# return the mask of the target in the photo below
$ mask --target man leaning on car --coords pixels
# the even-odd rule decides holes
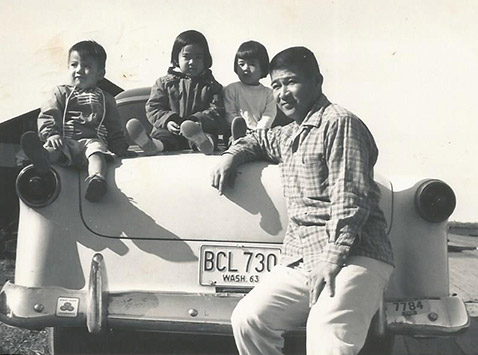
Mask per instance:
[[[371,133],[360,119],[340,106],[331,103],[322,92],[323,79],[315,55],[305,47],[291,47],[277,54],[272,60],[270,66],[271,84],[277,105],[293,122],[283,127],[259,131],[238,140],[223,155],[212,173],[212,185],[222,193],[228,180],[238,165],[250,160],[265,159],[279,163],[288,210],[289,221],[282,248],[281,263],[237,304],[231,318],[235,340],[240,354],[281,354],[284,343],[283,332],[307,324],[307,354],[357,354],[364,344],[371,319],[379,307],[382,296],[393,269],[393,256],[390,242],[387,237],[385,217],[379,207],[380,191],[374,180],[373,168],[377,159],[378,151]]]

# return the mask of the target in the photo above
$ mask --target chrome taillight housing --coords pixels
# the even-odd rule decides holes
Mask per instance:
[[[422,183],[417,190],[415,197],[415,205],[418,212],[421,217],[430,222],[438,223],[447,220],[448,218],[453,212],[456,206],[456,197],[451,187],[442,181],[433,179],[435,180],[428,180]]]
[[[43,207],[52,203],[58,196],[60,189],[60,180],[58,174],[55,170],[51,169],[45,174],[40,174],[31,164],[22,170],[17,177],[16,182],[16,189],[18,197],[27,205],[33,207]]]

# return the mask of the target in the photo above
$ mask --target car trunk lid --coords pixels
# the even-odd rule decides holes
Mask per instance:
[[[81,212],[84,223],[93,232],[101,236],[115,238],[152,239],[172,240],[176,239],[239,242],[281,243],[287,224],[287,213],[277,166],[261,162],[248,163],[239,167],[238,174],[233,188],[227,188],[222,196],[211,186],[210,175],[219,158],[217,155],[207,156],[200,153],[164,153],[158,156],[119,160],[112,163],[107,177],[108,191],[106,195],[100,202],[92,203],[81,197]],[[389,181],[379,176],[377,180],[382,193],[381,206],[390,227],[392,210],[392,195]],[[81,190],[83,195],[87,184],[83,181]],[[83,171],[83,180],[87,175]]]
[[[222,197],[211,185],[210,175],[213,168],[218,162],[219,156],[208,156],[198,153],[166,153],[157,156],[149,157],[141,157],[114,162],[109,170],[107,178],[108,192],[100,202],[92,203],[81,197],[81,210],[83,221],[90,230],[101,236],[117,238],[132,238],[173,240],[178,238],[184,240],[232,241],[266,242],[281,243],[287,223],[287,216],[277,166],[259,162],[241,166],[234,189],[227,189]],[[87,184],[82,181],[82,195]]]

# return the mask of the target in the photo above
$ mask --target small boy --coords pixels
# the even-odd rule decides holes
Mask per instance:
[[[69,51],[68,59],[69,77],[70,83],[66,85],[60,85],[55,88],[50,99],[42,105],[40,114],[38,118],[38,134],[34,132],[26,132],[22,137],[21,143],[25,153],[39,173],[43,174],[48,172],[51,163],[56,163],[62,166],[75,166],[79,168],[88,167],[87,185],[85,198],[93,203],[99,200],[106,194],[106,160],[112,158],[114,153],[119,156],[128,156],[128,147],[120,121],[115,99],[97,86],[98,82],[104,78],[105,72],[106,53],[103,47],[94,41],[82,41],[72,46]]]

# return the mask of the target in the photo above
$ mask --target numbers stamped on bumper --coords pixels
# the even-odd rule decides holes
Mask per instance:
[[[419,314],[426,313],[430,311],[430,306],[427,300],[406,300],[402,301],[387,302],[387,314],[391,316],[411,316]]]

